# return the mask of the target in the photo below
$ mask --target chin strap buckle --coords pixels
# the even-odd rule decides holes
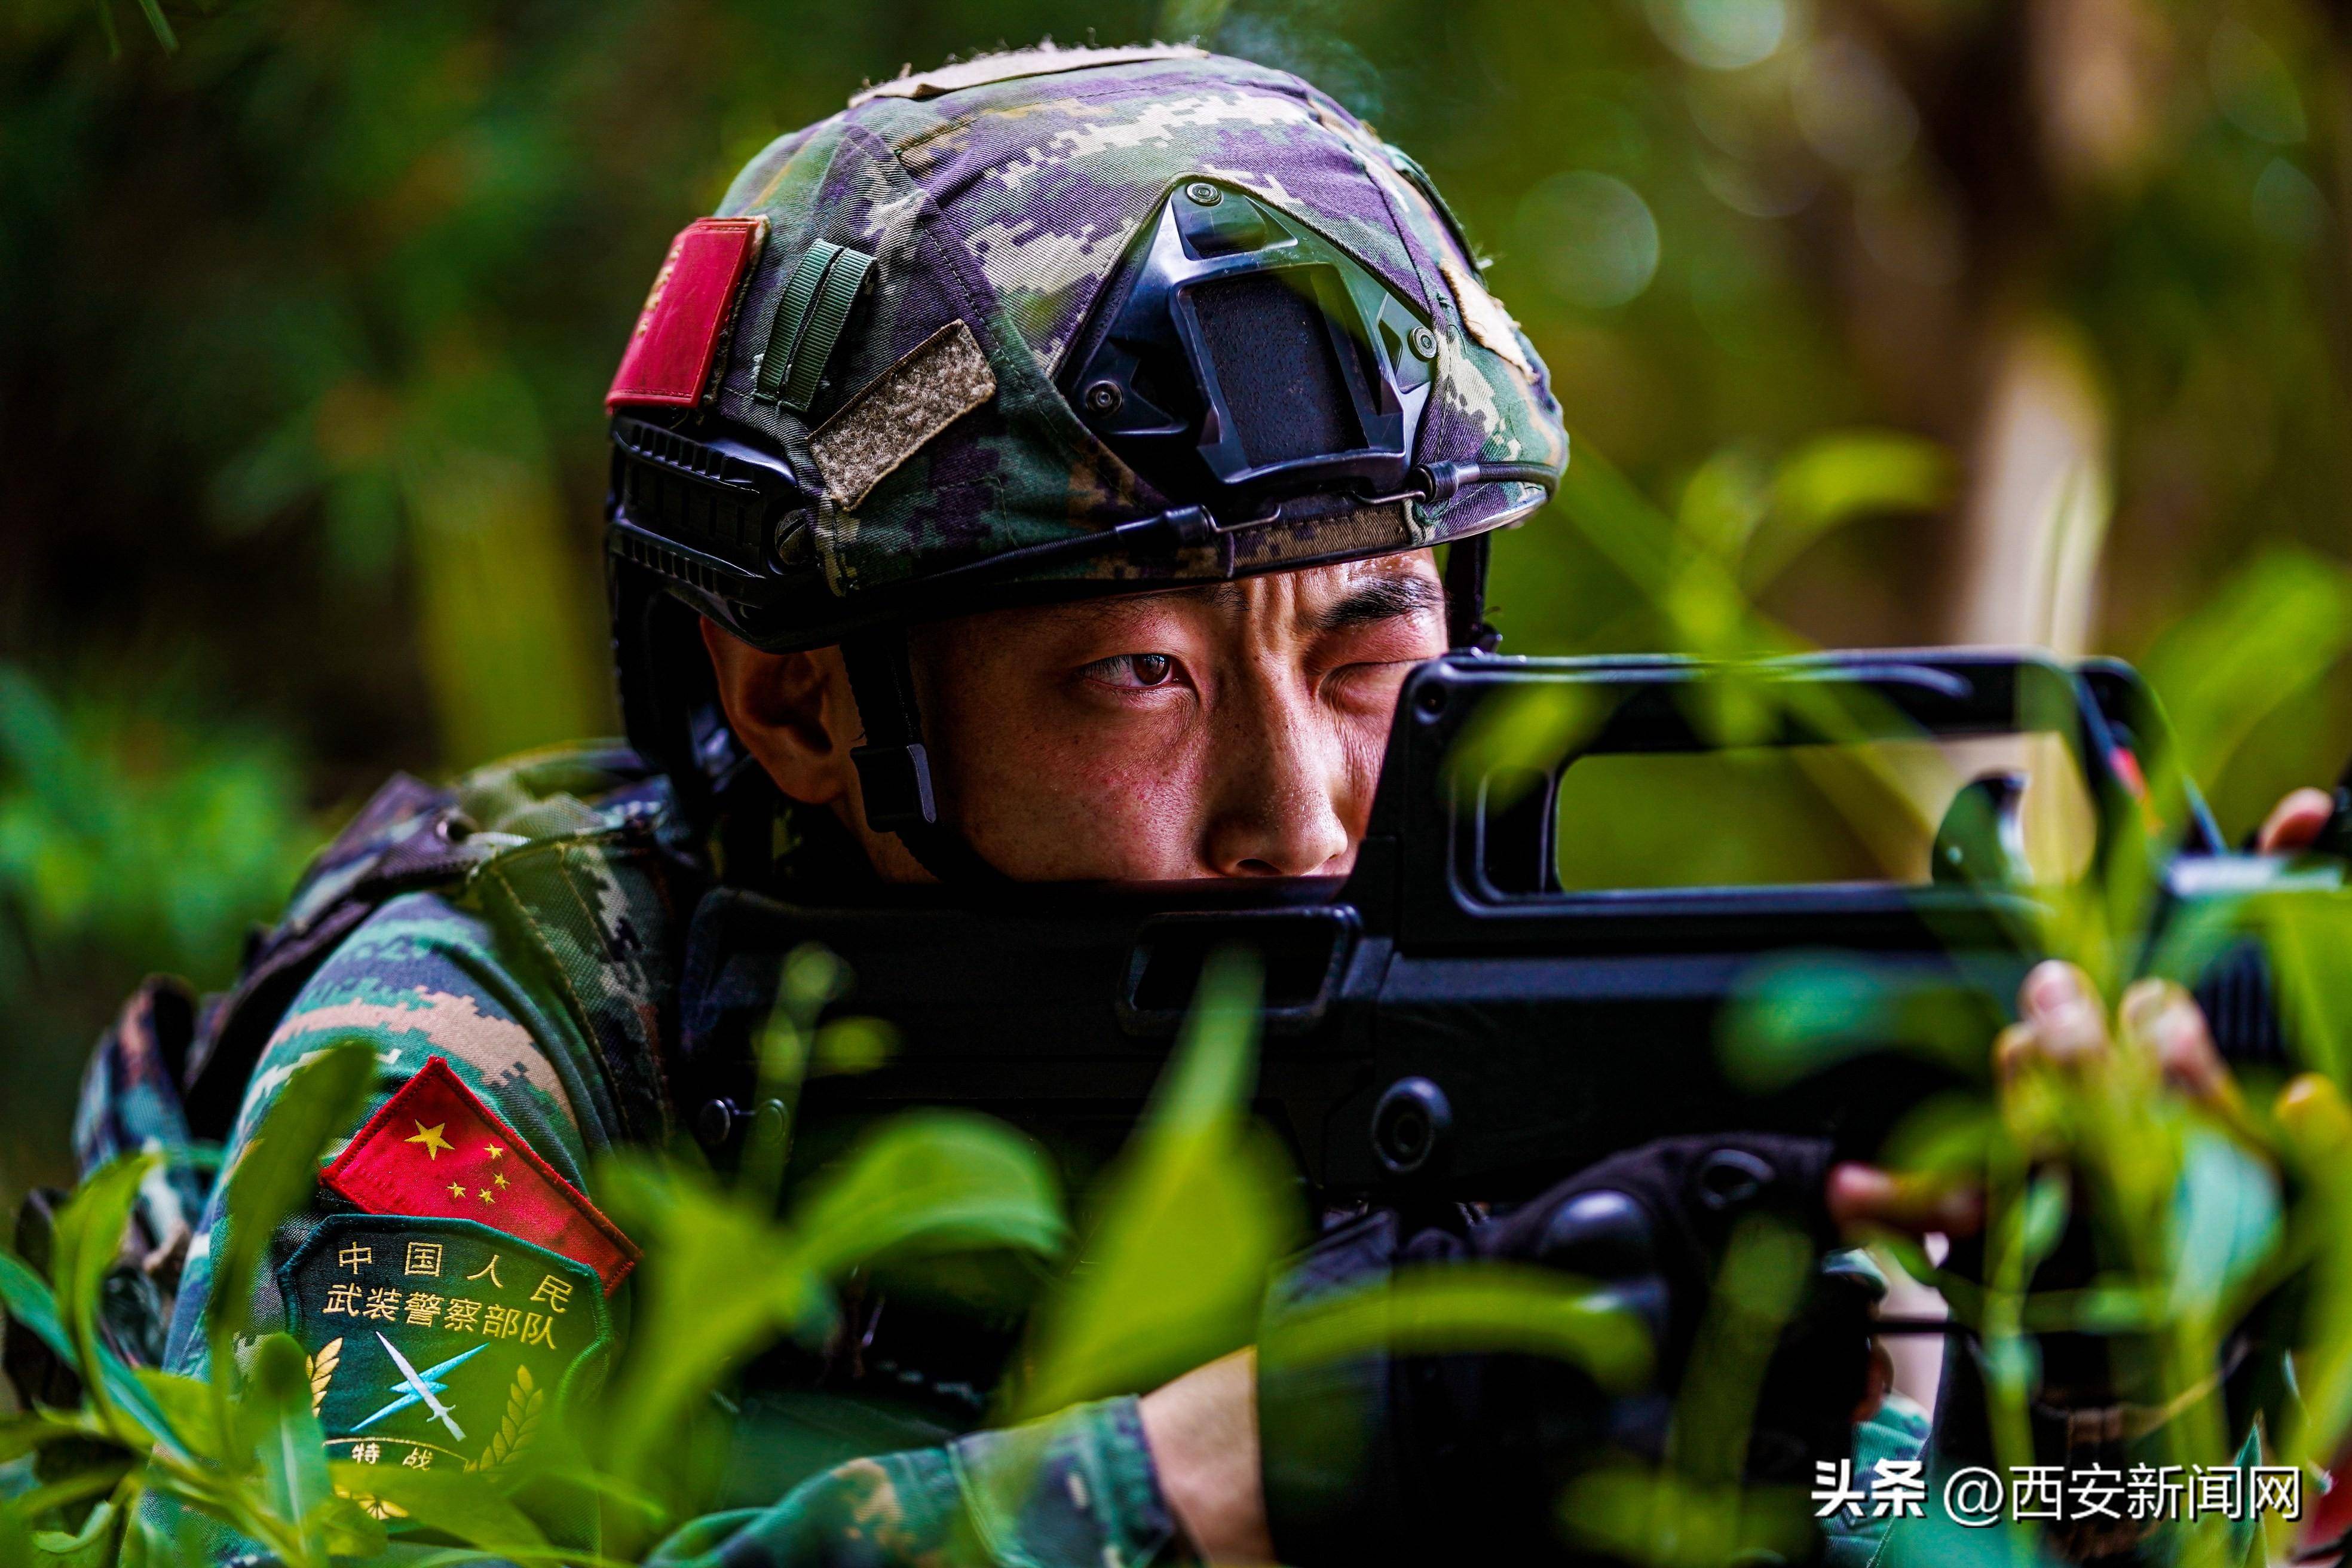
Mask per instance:
[[[852,759],[859,779],[866,819],[876,831],[897,833],[937,825],[938,817],[934,788],[925,746],[919,742],[860,746],[852,750]]]

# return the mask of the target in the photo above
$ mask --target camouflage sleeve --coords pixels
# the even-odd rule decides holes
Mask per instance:
[[[327,1046],[358,1038],[374,1048],[379,1065],[368,1118],[437,1057],[564,1182],[584,1191],[586,1164],[616,1136],[618,1116],[590,1047],[568,1012],[534,983],[528,955],[509,952],[495,926],[460,903],[435,893],[415,893],[391,900],[360,927],[299,992],[258,1060],[226,1153],[232,1163],[296,1067]],[[202,1313],[211,1290],[210,1257],[222,1224],[221,1192],[215,1191],[191,1247],[166,1349],[165,1364],[173,1371],[199,1373],[203,1368]],[[351,1208],[322,1187],[309,1214],[296,1215],[272,1264],[278,1263],[327,1215]],[[268,1273],[256,1283],[256,1328],[264,1332],[288,1326],[278,1279]]]
[[[647,1561],[662,1568],[1117,1568],[1192,1562],[1160,1493],[1134,1398],[1083,1405],[1026,1426],[970,1435],[943,1447],[851,1461],[801,1485],[771,1509],[710,1516],[680,1531]]]
[[[597,1266],[606,1222],[584,1195],[590,1160],[618,1138],[619,1114],[580,1024],[502,929],[456,898],[416,892],[388,900],[330,957],[298,994],[261,1053],[226,1152],[234,1163],[298,1067],[322,1048],[357,1039],[375,1052],[376,1079],[349,1145],[396,1177],[386,1200],[354,1204],[326,1183],[278,1232],[253,1289],[254,1332],[289,1331],[310,1358],[314,1399],[332,1457],[360,1463],[482,1470],[508,1463],[536,1431],[542,1404],[596,1381],[626,1327],[628,1286]],[[215,1190],[191,1244],[163,1357],[169,1371],[205,1373],[205,1307],[215,1289],[247,1287],[212,1277],[213,1251],[224,1236],[223,1192]],[[560,1536],[578,1536],[584,1523],[543,1519]],[[412,1136],[408,1110],[424,1110]]]

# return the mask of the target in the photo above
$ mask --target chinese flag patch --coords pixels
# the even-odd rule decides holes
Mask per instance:
[[[380,1109],[320,1176],[325,1184],[369,1213],[473,1220],[593,1268],[609,1295],[638,1260],[638,1252],[617,1227],[474,1095],[436,1055]]]
[[[648,295],[605,400],[608,411],[628,405],[691,408],[698,405],[731,319],[737,293],[765,237],[766,218],[700,218],[676,237]]]

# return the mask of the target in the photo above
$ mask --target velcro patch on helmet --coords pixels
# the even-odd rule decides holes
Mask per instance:
[[[960,417],[987,402],[996,392],[996,379],[968,324],[958,319],[940,330],[854,395],[810,437],[810,450],[831,498],[845,510],[854,510],[876,485]]]
[[[1461,309],[1464,323],[1473,338],[1516,367],[1522,374],[1532,377],[1535,374],[1518,337],[1516,323],[1500,302],[1468,268],[1450,256],[1441,256],[1440,268]]]
[[[738,295],[766,236],[767,219],[759,216],[738,218],[705,217],[691,224],[677,236],[647,297],[605,400],[608,412],[626,405],[691,408],[701,403],[734,315]]]

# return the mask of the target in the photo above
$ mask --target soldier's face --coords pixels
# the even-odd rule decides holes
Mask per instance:
[[[1398,691],[1410,667],[1445,650],[1443,589],[1428,552],[1185,590],[1049,607],[994,611],[919,629],[912,648],[944,810],[988,862],[1017,879],[1159,879],[1342,873],[1349,868],[1366,823]],[[917,880],[922,873],[895,837],[866,829],[848,752],[861,736],[838,651],[764,656],[705,626],[731,722],[789,796],[838,812],[886,878]]]

